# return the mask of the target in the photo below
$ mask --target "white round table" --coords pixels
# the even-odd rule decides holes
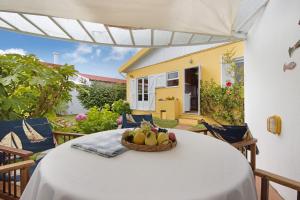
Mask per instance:
[[[59,146],[50,152],[39,164],[29,182],[21,198],[23,200],[128,200],[198,200],[202,199],[223,200],[253,200],[257,199],[255,186],[252,171],[247,161],[242,154],[226,143],[208,136],[203,135],[181,130],[172,129],[171,131],[175,132],[178,142],[177,147],[169,151],[163,152],[146,152],[128,151],[114,158],[107,158],[72,148],[71,145],[75,140],[71,141]],[[83,137],[94,137],[98,134],[109,134],[110,131],[89,135]],[[112,131],[125,131],[120,129]],[[78,138],[77,142],[83,138]]]

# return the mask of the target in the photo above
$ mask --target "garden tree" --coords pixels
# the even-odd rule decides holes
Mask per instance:
[[[25,55],[25,56],[14,54],[8,54],[6,55],[0,55],[0,119],[5,120],[28,117],[41,117],[54,111],[55,107],[61,103],[71,100],[70,92],[75,86],[74,82],[69,81],[69,77],[74,76],[76,72],[73,66],[65,65],[51,68],[41,62],[33,55]]]
[[[229,70],[229,74],[231,74],[233,82],[228,81],[225,87],[223,87],[212,80],[210,81],[201,81],[200,95],[201,105],[201,114],[209,116],[218,121],[229,124],[239,125],[244,123],[244,84],[243,80],[244,74],[242,69],[238,67],[234,59],[235,54],[234,50],[228,50],[223,56],[223,62],[230,65]]]
[[[125,99],[126,97],[126,85],[114,84],[93,83],[91,86],[82,86],[78,89],[79,93],[78,98],[84,107],[87,109],[91,108],[95,106],[99,108],[101,108],[106,104],[112,105],[114,101],[116,101],[120,99]]]

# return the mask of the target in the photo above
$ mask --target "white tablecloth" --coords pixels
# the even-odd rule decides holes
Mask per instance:
[[[202,199],[223,200],[253,200],[257,199],[253,175],[250,167],[246,159],[236,150],[228,144],[213,138],[199,134],[181,130],[171,130],[176,133],[178,144],[176,148],[169,151],[163,152],[148,153],[144,152],[128,151],[123,154],[113,158],[106,158],[69,147],[74,140],[59,146],[49,153],[41,162],[36,169],[27,186],[20,200],[128,200],[198,200]],[[103,132],[90,135],[83,137],[95,137],[96,134],[109,134],[109,132]],[[79,138],[75,140],[80,140],[83,138]]]

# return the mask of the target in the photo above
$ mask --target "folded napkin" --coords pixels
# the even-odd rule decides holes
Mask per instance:
[[[88,137],[77,142],[74,142],[71,146],[74,148],[82,150],[88,152],[92,153],[109,158],[114,157],[123,153],[128,149],[122,145],[121,142],[122,134],[120,133],[114,132],[110,132],[108,133],[98,134],[97,136],[93,137]]]

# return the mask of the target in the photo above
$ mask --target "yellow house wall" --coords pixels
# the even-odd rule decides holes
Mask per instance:
[[[179,108],[178,111],[179,114],[183,113],[183,96],[184,74],[184,69],[198,66],[201,65],[201,80],[209,80],[214,79],[217,83],[221,83],[221,62],[222,56],[225,52],[229,50],[234,49],[236,53],[234,57],[242,57],[244,54],[244,42],[236,42],[212,48],[180,57],[167,61],[138,69],[132,71],[127,73],[127,100],[130,101],[130,78],[137,78],[160,73],[175,71],[179,71],[179,86],[175,87],[171,87],[161,88],[156,89],[156,106],[159,98],[163,99],[173,96],[178,99]],[[134,113],[146,113],[148,112],[135,110]],[[158,116],[157,110],[154,116]]]

